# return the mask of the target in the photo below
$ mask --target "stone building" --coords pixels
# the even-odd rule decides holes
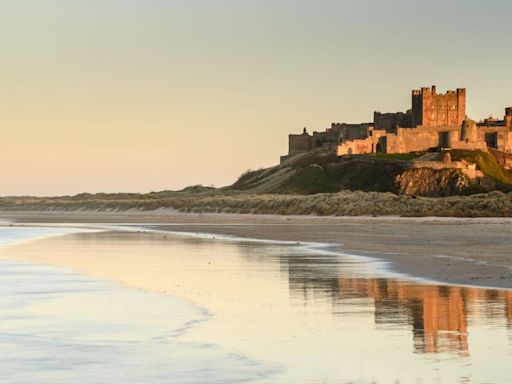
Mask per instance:
[[[430,88],[426,87],[419,90],[412,90],[412,121],[411,127],[416,127],[420,126],[429,127],[460,126],[465,119],[466,93],[466,89],[458,89],[455,91],[449,91],[445,94],[437,94],[435,85]]]
[[[289,153],[280,160],[285,160],[292,156],[319,148],[329,151],[335,152],[339,155],[378,153],[400,153],[421,152],[436,148],[469,149],[484,149],[491,148],[508,153],[512,153],[512,108],[506,108],[504,119],[488,118],[477,123],[466,116],[466,90],[462,88],[442,94],[438,94],[435,86],[412,90],[411,108],[405,112],[387,113],[375,112],[373,122],[356,124],[334,123],[326,131],[308,134],[306,129],[299,135],[293,134],[289,135]]]

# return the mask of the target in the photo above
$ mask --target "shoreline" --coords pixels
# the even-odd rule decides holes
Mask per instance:
[[[348,253],[341,248],[338,244],[303,242],[284,240],[274,240],[244,237],[240,237],[232,235],[217,234],[209,232],[184,232],[168,230],[162,230],[152,224],[148,232],[155,233],[168,234],[178,236],[188,236],[202,239],[211,240],[242,242],[246,242],[259,244],[282,245],[296,246],[302,249],[302,251],[313,254],[330,255],[352,259],[357,259],[358,262],[369,263],[376,274],[382,274],[383,278],[392,280],[396,279],[409,283],[414,283],[424,285],[441,285],[468,288],[486,289],[499,291],[503,290],[507,291],[512,289],[508,287],[487,286],[478,284],[469,284],[446,281],[440,281],[429,277],[410,274],[393,269],[393,262],[387,259],[381,254],[364,254]],[[465,259],[459,261],[470,262],[474,260]],[[442,258],[444,257],[450,259],[450,256],[435,256]],[[478,261],[473,261],[478,264]]]
[[[170,214],[139,212],[26,212],[0,212],[0,219],[9,219],[21,224],[54,223],[101,224],[127,224],[179,233],[192,233],[233,236],[242,239],[248,239],[328,244],[333,252],[377,259],[388,263],[390,271],[412,278],[447,284],[491,288],[512,289],[512,219],[500,218],[481,218],[471,219],[445,218],[351,217],[284,216],[208,214]]]
[[[198,344],[186,341],[212,319],[210,309],[182,295],[148,289],[122,280],[114,263],[108,271],[90,269],[80,256],[84,243],[80,239],[110,236],[116,232],[80,231],[29,238],[22,242],[15,242],[0,246],[0,264],[4,275],[8,276],[8,287],[2,291],[4,337],[1,344],[17,353],[4,359],[0,365],[8,382],[62,382],[55,377],[64,377],[63,382],[75,382],[88,374],[89,365],[93,365],[95,377],[92,382],[130,382],[134,377],[136,382],[145,382],[145,372],[157,370],[161,378],[190,377],[197,383],[208,382],[208,378],[213,374],[224,379],[226,383],[246,382],[259,376],[270,377],[278,370],[263,362],[242,354],[233,357],[237,351],[226,348],[220,343],[210,343],[208,339],[197,338]],[[104,261],[110,250],[104,246],[98,259]],[[65,370],[66,376],[57,376],[64,365],[72,367]],[[27,380],[19,380],[20,372],[28,372]],[[119,243],[120,254],[130,247]],[[202,343],[208,343],[208,348],[201,348]],[[42,376],[47,380],[36,380]],[[81,360],[86,364],[76,364]]]
[[[163,298],[167,295],[201,309],[207,318],[185,322],[187,331],[173,327],[156,338],[158,343],[167,338],[205,349],[209,356],[227,358],[234,356],[235,371],[249,374],[259,383],[315,381],[337,374],[337,381],[344,382],[366,372],[366,363],[356,363],[360,356],[394,367],[402,382],[429,373],[423,369],[431,363],[421,354],[460,354],[483,344],[480,335],[485,334],[483,349],[503,337],[499,327],[490,335],[484,325],[499,318],[505,325],[510,317],[511,291],[491,291],[476,288],[432,286],[380,273],[380,262],[360,260],[341,259],[324,247],[324,255],[304,248],[315,244],[303,243],[303,246],[267,244],[257,240],[259,245],[243,239],[179,232],[167,235],[159,230],[147,230],[129,226],[126,231],[120,230],[85,233],[76,233],[9,246],[2,250],[2,258],[20,260],[53,266],[112,283],[115,287],[133,289],[136,294],[154,293]],[[97,306],[83,306],[83,301],[69,300],[88,315],[98,310]],[[128,309],[133,308],[146,316],[146,304],[128,300]],[[345,369],[338,369],[340,349],[350,357]],[[193,361],[204,355],[201,348],[187,354]],[[371,351],[382,351],[369,354],[360,350],[361,338]],[[409,359],[408,370],[399,369],[396,362]],[[111,295],[100,295],[100,299],[119,301]],[[182,347],[171,344],[172,349],[182,356]],[[320,371],[313,370],[320,364],[327,369]],[[485,304],[483,312],[472,310]],[[157,307],[157,320],[164,322]],[[471,361],[480,364],[480,359],[476,355]],[[166,310],[177,310],[163,302]],[[383,351],[379,347],[395,343]],[[378,324],[393,324],[390,329]],[[456,362],[447,366],[459,368]],[[131,320],[122,314],[121,320]],[[421,319],[433,319],[424,324]]]

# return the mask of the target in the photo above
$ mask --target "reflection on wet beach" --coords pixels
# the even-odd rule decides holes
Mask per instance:
[[[261,363],[262,367],[271,367],[275,374],[269,378],[253,374],[254,382],[263,383],[328,383],[351,382],[371,383],[422,382],[502,382],[509,378],[507,364],[512,358],[512,291],[418,283],[396,278],[387,278],[379,263],[372,260],[307,250],[300,246],[242,241],[231,241],[156,233],[139,233],[107,232],[68,235],[1,249],[0,257],[27,260],[55,265],[113,281],[119,284],[188,299],[209,311],[211,318],[180,337],[182,341],[196,345],[211,344]],[[488,360],[492,350],[493,360]]]
[[[415,351],[433,353],[443,351],[468,352],[468,323],[469,311],[473,317],[478,315],[478,311],[486,311],[482,315],[489,319],[506,318],[510,328],[512,324],[512,292],[451,286],[419,285],[401,281],[378,279],[338,278],[337,282],[338,288],[336,300],[354,297],[368,297],[374,300],[376,324],[384,325],[401,323],[412,326],[412,332],[414,339]]]
[[[468,353],[468,322],[470,317],[483,319],[489,322],[497,322],[505,318],[508,328],[512,328],[512,291],[443,285],[414,283],[408,281],[389,278],[362,278],[346,276],[341,272],[339,276],[328,278],[329,273],[317,271],[326,269],[333,270],[332,258],[324,256],[312,263],[310,257],[296,257],[280,259],[288,266],[290,290],[307,301],[328,294],[332,299],[334,315],[343,316],[346,312],[342,310],[338,313],[336,308],[346,306],[348,300],[356,298],[370,298],[374,307],[374,320],[376,325],[384,327],[397,326],[410,326],[413,339],[415,352],[422,353],[451,352]],[[348,266],[345,272],[353,273]]]

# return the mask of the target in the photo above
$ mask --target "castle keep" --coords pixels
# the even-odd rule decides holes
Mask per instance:
[[[466,118],[466,90],[462,88],[442,94],[437,93],[436,86],[412,90],[411,108],[405,112],[388,113],[374,112],[373,122],[356,124],[332,123],[331,127],[322,132],[307,133],[306,129],[300,134],[289,134],[289,153],[282,157],[283,161],[295,155],[320,148],[332,152],[336,152],[339,156],[353,154],[422,152],[433,149],[477,149],[486,150],[492,148],[503,152],[512,153],[512,108],[505,108],[505,115],[503,119],[488,118],[479,122]]]

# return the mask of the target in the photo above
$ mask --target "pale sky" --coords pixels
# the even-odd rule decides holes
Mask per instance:
[[[333,122],[371,121],[375,109],[383,112],[404,111],[410,106],[410,90],[436,83],[439,92],[465,86],[468,90],[468,114],[477,120],[491,114],[501,117],[506,106],[512,106],[510,67],[512,61],[511,30],[512,1],[508,0],[337,0],[181,0],[0,0],[0,128],[2,135],[0,157],[0,195],[58,195],[85,192],[143,192],[179,188],[194,184],[223,186],[234,181],[246,169],[274,165],[287,150],[287,133],[300,132],[305,125],[311,130],[323,130]]]

